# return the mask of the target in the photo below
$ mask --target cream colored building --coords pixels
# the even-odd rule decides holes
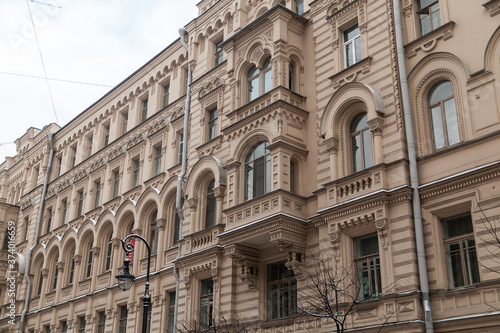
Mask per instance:
[[[357,310],[347,318],[346,328],[358,332],[401,332],[445,332],[500,332],[500,244],[493,239],[494,226],[500,227],[500,0],[318,0],[314,1],[228,0],[201,0],[198,17],[186,25],[188,53],[178,39],[64,127],[51,124],[41,130],[33,128],[16,141],[18,153],[0,165],[0,238],[5,244],[9,221],[16,223],[17,269],[28,268],[30,276],[16,275],[15,325],[9,325],[9,282],[0,284],[0,332],[19,330],[21,318],[26,332],[140,332],[146,265],[146,249],[137,240],[131,271],[137,278],[129,292],[118,290],[115,276],[120,273],[124,255],[120,240],[132,232],[142,235],[152,244],[150,332],[172,332],[176,294],[178,299],[178,328],[195,323],[209,326],[219,321],[222,315],[236,313],[263,332],[334,332],[334,321],[300,315],[301,295],[309,281],[304,271],[313,266],[314,258],[325,258],[336,267],[350,268],[360,287]],[[186,173],[182,182],[183,222],[175,214],[177,183],[182,170],[182,147],[186,147]],[[188,126],[184,132],[189,65],[192,70]],[[8,251],[1,252],[2,275],[8,272]],[[179,288],[173,270],[179,271]]]

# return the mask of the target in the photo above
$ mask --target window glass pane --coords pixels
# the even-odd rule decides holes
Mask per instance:
[[[359,62],[361,59],[361,39],[362,38],[358,37],[354,40],[355,56],[355,62]]]
[[[366,113],[362,113],[357,116],[354,119],[351,124],[350,131],[350,133],[354,133],[363,129],[368,128],[367,119],[367,115]]]
[[[264,191],[265,181],[265,162],[264,158],[260,158],[255,160],[254,165],[255,166],[254,171],[254,197],[260,196],[261,195],[265,193]]]
[[[443,224],[444,238],[447,239],[452,238],[463,235],[467,235],[473,233],[473,227],[470,213],[461,215],[445,219],[443,219]]]
[[[360,31],[357,24],[346,30],[344,32],[344,41],[347,41],[353,39],[358,36],[360,35]]]
[[[355,238],[355,254],[357,258],[362,257],[369,255],[378,253],[379,249],[378,244],[378,237],[376,233],[367,236]]]
[[[264,173],[265,171],[265,193],[266,193],[270,192],[271,188],[271,158],[269,153],[266,157],[266,161],[265,168]]]
[[[419,15],[420,22],[421,34],[424,35],[428,33],[432,30],[431,28],[431,24],[429,14],[427,13],[423,13]]]
[[[450,243],[446,244],[446,252],[447,266],[449,278],[450,287],[454,288],[457,287],[464,286],[465,284],[463,276],[463,271],[460,253],[460,247],[458,242],[453,242],[455,243]]]
[[[256,75],[260,73],[260,69],[259,71],[255,66],[253,67],[249,70],[247,78],[249,79]]]
[[[352,140],[352,148],[353,166],[354,172],[357,172],[363,169],[362,164],[361,152],[361,148],[360,135],[356,135],[351,138]]]
[[[371,147],[371,140],[370,133],[369,129],[367,129],[362,132],[363,142],[363,148],[364,168],[367,168],[372,166]]]
[[[270,57],[266,59],[263,65],[263,69],[266,69],[271,67],[271,59]]]
[[[466,276],[467,284],[472,284],[480,282],[479,273],[478,263],[477,258],[474,238],[470,238],[462,241],[462,243],[464,260],[464,264],[466,269]]]
[[[431,106],[454,95],[453,86],[451,82],[449,81],[442,81],[434,86],[431,90],[429,94],[429,106]]]
[[[256,159],[265,155],[267,151],[266,146],[267,148],[267,142],[261,142],[255,147],[255,151],[254,158]]]
[[[436,5],[431,6],[431,13],[432,25],[432,29],[435,29],[441,26],[440,13],[439,7],[439,3],[435,4]]]
[[[272,70],[269,70],[265,72],[264,77],[264,93],[266,93],[271,90],[272,84]]]
[[[431,113],[433,129],[434,139],[434,145],[436,149],[437,149],[441,148],[445,146],[444,131],[441,112],[441,108],[439,105],[431,109]]]
[[[257,77],[249,81],[249,87],[248,85],[249,92],[248,90],[249,97],[249,101],[251,101],[258,97],[259,95],[259,78]]]
[[[443,102],[444,106],[447,133],[448,137],[448,144],[451,145],[458,143],[460,140],[458,125],[457,113],[456,112],[455,100],[456,99],[452,98],[448,100]]]
[[[245,167],[245,199],[249,199],[253,198],[253,163],[247,163]]]
[[[352,43],[347,43],[345,46],[345,51],[346,67],[347,67],[351,66],[354,62],[353,53],[352,49],[353,47]]]
[[[418,3],[418,9],[420,9],[424,8],[437,1],[438,0],[419,0]]]

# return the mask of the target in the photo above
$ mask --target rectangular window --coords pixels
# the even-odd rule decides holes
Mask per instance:
[[[67,200],[65,200],[67,199],[63,200],[62,205],[63,212],[62,213],[62,220],[61,225],[62,225],[66,224],[67,210]]]
[[[175,303],[175,299],[176,295],[175,291],[169,293],[169,299],[168,314],[167,333],[175,333],[174,327]]]
[[[164,107],[168,106],[169,102],[170,84],[166,84],[164,87],[163,94],[163,107]]]
[[[67,333],[68,326],[67,325],[67,321],[62,321],[61,324],[61,333]]]
[[[222,40],[216,43],[215,44],[215,66],[217,66],[223,62],[223,50],[221,46],[221,45],[223,42]]]
[[[147,119],[148,105],[148,100],[146,97],[146,99],[142,101],[142,107],[141,122],[143,122]]]
[[[99,312],[98,313],[98,333],[104,333],[105,329],[105,320],[106,322],[105,312],[103,311]]]
[[[87,157],[90,157],[92,154],[93,138],[93,136],[89,136],[88,139],[88,144],[87,142],[88,148],[88,153]]]
[[[133,172],[132,187],[134,187],[138,186],[139,182],[140,164],[140,160],[139,158],[137,158],[132,161],[133,165],[134,165]]]
[[[77,147],[76,146],[71,148],[71,168],[75,167],[76,163],[77,149]]]
[[[154,174],[155,176],[161,173],[162,157],[162,145],[155,147],[155,161]]]
[[[218,134],[218,110],[216,109],[212,109],[214,110],[209,111],[208,131],[208,139],[209,141],[215,138]]]
[[[1,249],[5,250],[8,250],[9,234],[7,231],[5,231],[3,243],[3,248]]]
[[[61,175],[62,161],[62,157],[58,157],[56,158],[57,168],[57,172],[56,177],[59,177]]]
[[[446,266],[447,264],[449,282],[450,288],[455,288],[474,284],[480,282],[480,278],[478,264],[472,220],[470,213],[460,215],[442,220],[443,228],[443,234],[445,242]]]
[[[211,327],[213,323],[213,279],[206,279],[201,281],[200,304],[200,329],[207,329]]]
[[[86,321],[84,316],[83,316],[79,318],[80,323],[78,333],[85,333]]]
[[[120,178],[120,174],[119,170],[117,170],[113,172],[113,180],[114,178],[113,187],[113,198],[116,198],[118,195],[119,186]]]
[[[296,12],[298,15],[302,15],[304,12],[304,1],[302,0],[296,0],[295,2],[296,8]]]
[[[104,147],[108,146],[110,137],[110,125],[105,125],[104,128]]]
[[[353,65],[361,60],[361,43],[360,30],[357,24],[343,32],[344,40],[344,64],[346,68]]]
[[[378,238],[377,233],[365,236],[354,239],[355,253],[355,258],[357,270],[358,288],[359,288],[358,295],[358,300],[365,300],[374,298],[381,295],[381,279],[380,262],[378,242]]]
[[[180,132],[178,136],[178,163],[182,163],[183,149],[184,143],[183,132]]]
[[[99,180],[98,182],[96,182],[94,187],[95,187],[94,207],[95,208],[97,208],[99,205],[100,201],[101,189],[101,184]]]
[[[47,214],[48,218],[47,216],[47,226],[46,231],[47,233],[50,232],[51,228],[52,220],[53,210],[52,212],[52,207],[48,209]]]
[[[78,206],[77,215],[78,217],[82,215],[83,208],[84,198],[83,190],[78,192]]]
[[[438,0],[418,0],[418,9],[417,13],[420,25],[420,31],[422,36],[428,33],[437,28],[441,25],[440,11],[439,2]]]
[[[292,270],[288,270],[283,261],[282,263],[268,264],[267,267],[267,289],[268,319],[278,319],[290,317],[297,312],[297,283]]]
[[[123,114],[122,112],[122,135],[123,135],[127,132],[128,120],[128,112],[124,112]]]
[[[119,329],[119,333],[126,333],[128,311],[126,306],[121,306],[120,309]]]

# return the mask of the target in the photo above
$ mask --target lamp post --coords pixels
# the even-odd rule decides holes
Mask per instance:
[[[126,256],[124,260],[123,272],[116,276],[120,289],[125,291],[130,289],[135,278],[135,276],[130,273],[129,269],[130,259],[128,258],[129,254],[135,250],[135,243],[129,242],[126,241],[132,238],[136,238],[142,240],[145,244],[147,248],[148,252],[147,271],[146,279],[145,288],[143,299],[143,312],[142,333],[146,333],[147,331],[148,312],[150,304],[149,285],[150,267],[151,251],[150,247],[148,243],[142,236],[135,234],[129,234],[125,239],[121,240],[123,249],[126,253]]]

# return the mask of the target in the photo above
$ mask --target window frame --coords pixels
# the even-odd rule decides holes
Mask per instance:
[[[441,223],[443,230],[443,241],[445,265],[447,271],[448,283],[448,288],[453,289],[460,288],[474,285],[481,282],[481,276],[479,268],[479,264],[475,239],[475,234],[471,212],[461,214],[441,219]],[[467,233],[463,233],[447,237],[446,232],[445,223],[454,221],[455,220],[460,220],[460,222],[465,222],[461,218],[468,218],[468,226],[471,230]],[[454,276],[451,265],[452,265],[448,245],[458,245],[459,251],[452,251],[460,256],[461,271],[462,284],[458,284],[456,283],[459,277]],[[475,257],[475,267],[471,267],[472,262],[464,260],[465,250],[468,249],[467,256],[471,255],[469,251],[472,250]],[[464,242],[473,240],[473,247],[464,248]],[[472,272],[475,269],[477,276],[477,280],[471,281],[473,279]]]
[[[205,229],[215,226],[217,223],[217,200],[215,196],[214,190],[215,186],[215,179],[212,179],[207,186],[206,196],[205,219]]]
[[[216,107],[214,108],[213,108],[208,111],[207,132],[207,141],[210,141],[214,139],[218,136],[218,129],[219,113],[217,107]]]
[[[169,105],[169,101],[170,97],[169,98],[170,92],[170,82],[168,82],[163,85],[162,84],[163,89],[162,102],[163,108],[167,107]]]
[[[120,178],[120,169],[118,168],[113,171],[113,184],[112,199],[114,199],[117,197],[118,197],[119,192]]]
[[[122,305],[121,307],[120,305],[120,315],[118,327],[118,332],[121,333],[126,333],[128,316],[128,309],[126,305]]]
[[[272,58],[269,54],[262,63],[262,66],[253,66],[248,69],[247,74],[246,80],[247,90],[247,103],[251,102],[257,99],[271,90],[273,85],[273,69]],[[255,89],[257,92],[255,96],[252,93]],[[265,84],[269,78],[269,86]],[[253,83],[255,82],[256,87],[254,88]],[[252,73],[252,75],[249,74]]]
[[[441,80],[431,85],[427,97],[427,110],[429,117],[432,139],[433,150],[436,151],[449,148],[449,147],[460,144],[461,140],[459,119],[457,110],[457,106],[455,96],[455,88],[452,81],[448,80]],[[454,120],[456,124],[455,132],[454,134],[458,137],[458,141],[450,144],[450,135],[447,111],[451,111],[445,108],[445,103],[453,100],[454,110],[452,111],[455,118]],[[441,85],[446,83],[450,84],[453,90],[453,94],[431,104],[430,99],[433,92]],[[443,143],[439,148],[436,136],[437,131],[442,132]],[[440,117],[437,119],[434,118],[433,110],[437,108],[439,106]],[[441,128],[435,128],[436,121],[440,121]]]
[[[266,141],[261,141],[253,146],[246,156],[244,164],[244,170],[243,174],[244,178],[244,200],[250,200],[258,197],[270,192],[271,190],[271,153],[268,147],[269,143]],[[255,163],[261,163],[261,158],[263,161],[262,165],[263,167],[263,173],[261,177],[257,177],[256,178],[255,172],[256,168]],[[255,157],[255,151],[263,144],[264,154],[256,158]],[[259,194],[255,194],[259,184],[257,182],[261,178],[263,183],[262,186],[263,192]],[[250,171],[253,171],[251,177],[252,185],[250,194],[249,179]],[[250,161],[249,158],[253,158]]]
[[[421,8],[422,0],[417,0],[417,6],[416,17],[418,24],[420,36],[424,36],[437,29],[442,25],[441,14],[441,10],[439,0],[435,0],[434,2],[427,4],[427,6]],[[425,32],[424,33],[421,16],[427,14],[429,19],[429,31]],[[439,21],[436,27],[434,27],[433,20],[433,14],[435,15],[437,12],[437,17]],[[433,8],[437,3],[438,9],[432,12]]]
[[[93,266],[94,254],[93,245],[93,241],[91,241],[89,246],[88,247],[89,250],[88,250],[86,258],[86,265],[85,274],[84,278],[91,278],[92,276]]]
[[[293,270],[289,270],[285,265],[285,261],[282,262],[270,263],[266,265],[266,301],[267,307],[266,312],[267,320],[278,320],[293,317],[297,312],[297,280],[295,277]],[[286,291],[286,299],[287,305],[286,310],[283,310],[282,292]],[[273,274],[270,270],[277,269],[277,279],[271,280]],[[275,298],[276,302],[272,302]]]
[[[160,144],[154,147],[155,153],[155,157],[153,175],[155,176],[159,175],[162,171],[161,172],[162,164],[162,158],[163,156],[162,145]]]
[[[201,330],[209,329],[213,325],[214,321],[213,315],[214,307],[214,282],[212,278],[200,280],[200,284],[199,313],[200,314],[199,319],[199,324]],[[205,305],[207,309],[205,313],[202,309]],[[206,288],[204,288],[204,284],[207,284]],[[204,294],[204,289],[208,290]]]
[[[361,36],[361,32],[358,23],[355,23],[342,31],[343,52],[344,64],[344,68],[348,68],[355,65],[357,63],[362,60],[362,51]],[[348,45],[354,46],[352,48],[352,62],[350,65],[348,62]],[[356,28],[358,33],[353,38],[346,40],[347,34],[351,31],[356,31]],[[357,53],[355,48],[359,47],[359,56]]]
[[[145,98],[141,99],[141,121],[140,121],[141,123],[146,121],[148,118],[148,110],[149,98],[146,96]]]
[[[133,170],[132,171],[132,177],[131,188],[135,188],[136,187],[139,185],[140,175],[141,163],[140,156],[136,156],[136,157],[132,159]]]
[[[105,311],[98,311],[97,314],[98,319],[97,326],[97,333],[103,333],[105,332],[106,320],[106,316]]]
[[[373,166],[373,149],[372,136],[371,131],[368,124],[368,112],[361,112],[356,114],[349,123],[349,131],[351,162],[351,167],[352,173],[360,172],[369,168]],[[359,147],[355,150],[354,142],[358,136],[359,138]],[[359,148],[360,167],[358,170],[357,163],[357,152]],[[364,121],[366,123],[366,127],[359,128],[359,124],[363,121],[363,118],[367,118]],[[352,131],[352,127],[355,121],[359,120],[356,130]],[[371,158],[368,165],[367,157]],[[369,147],[365,146],[368,142]],[[369,148],[369,151],[366,149]]]
[[[380,249],[378,236],[377,232],[354,238],[353,241],[355,255],[354,259],[356,270],[357,290],[358,288],[357,297],[358,300],[363,301],[370,300],[381,296],[382,294]],[[377,251],[375,252],[358,255],[358,248],[361,244],[357,243],[370,239],[375,239],[377,247]],[[369,296],[363,295],[363,289],[361,280],[363,276],[360,276],[360,270],[367,272],[368,288],[368,292]],[[360,267],[360,263],[365,265],[361,266]]]

